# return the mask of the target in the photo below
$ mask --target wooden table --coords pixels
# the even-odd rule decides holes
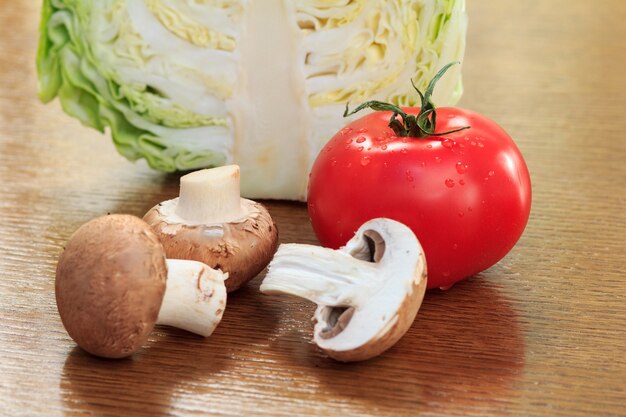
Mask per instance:
[[[591,2],[584,0],[485,0],[469,2],[470,26],[464,71],[466,92],[461,104],[495,118],[517,141],[533,175],[534,205],[526,232],[512,252],[496,266],[446,291],[430,291],[412,328],[396,346],[381,357],[365,363],[342,365],[325,358],[310,341],[313,305],[296,299],[261,296],[258,292],[259,279],[231,297],[224,319],[214,336],[206,340],[169,328],[157,328],[144,349],[127,361],[99,360],[80,351],[66,333],[57,314],[54,296],[54,273],[57,259],[69,235],[85,221],[111,211],[141,215],[155,203],[176,195],[178,176],[155,173],[142,164],[131,164],[116,154],[109,138],[83,127],[62,113],[58,102],[44,107],[36,98],[35,56],[39,1],[8,2],[0,12],[0,416],[141,416],[202,414],[288,416],[300,415],[601,416],[626,416],[626,140],[626,1]],[[304,204],[271,201],[268,205],[280,229],[282,241],[315,243]]]

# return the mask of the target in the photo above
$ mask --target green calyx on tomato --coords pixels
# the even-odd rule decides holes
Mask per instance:
[[[365,102],[350,112],[348,103],[344,112],[343,117],[348,117],[366,108],[370,108],[376,111],[391,111],[392,115],[388,126],[391,128],[398,137],[410,137],[419,138],[431,136],[442,136],[471,128],[466,126],[444,132],[435,132],[437,115],[435,107],[431,100],[432,95],[436,84],[451,66],[460,63],[457,61],[448,64],[441,69],[428,84],[426,91],[422,93],[411,80],[413,87],[419,95],[421,100],[421,107],[418,115],[407,114],[399,107],[390,103],[373,100]],[[403,121],[398,120],[399,115]]]
[[[432,88],[423,95],[426,109],[405,107],[372,112],[352,122],[335,134],[322,149],[312,167],[308,191],[308,209],[314,232],[323,246],[337,248],[342,247],[362,224],[374,218],[389,218],[405,224],[413,231],[423,247],[428,269],[428,288],[446,287],[491,267],[509,252],[521,236],[529,218],[531,202],[531,186],[529,173],[522,155],[512,139],[498,124],[481,114],[457,107],[437,107],[436,117],[429,104]],[[401,135],[411,128],[401,123],[408,120],[421,124],[422,136],[409,137]]]

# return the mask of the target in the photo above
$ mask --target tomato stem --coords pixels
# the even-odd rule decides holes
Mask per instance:
[[[429,83],[424,93],[419,90],[411,79],[411,83],[413,87],[419,95],[421,100],[421,109],[417,115],[406,114],[401,108],[393,104],[374,100],[368,101],[360,105],[350,112],[348,103],[342,116],[347,117],[367,108],[377,111],[391,111],[392,115],[388,126],[391,128],[398,137],[412,137],[421,138],[431,136],[442,136],[471,128],[466,126],[456,129],[439,133],[435,133],[436,123],[436,113],[435,106],[431,100],[432,94],[436,84],[439,80],[451,66],[461,63],[457,61],[445,65],[433,78]],[[401,120],[397,117],[400,116]]]

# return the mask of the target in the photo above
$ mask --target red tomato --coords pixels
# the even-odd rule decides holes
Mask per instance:
[[[488,268],[505,256],[517,242],[527,224],[531,202],[531,186],[528,169],[517,147],[507,133],[494,122],[472,111],[443,107],[437,109],[435,135],[469,125],[467,130],[426,138],[398,137],[389,126],[392,112],[374,112],[353,122],[334,136],[323,149],[314,164],[311,172],[308,194],[309,213],[314,230],[322,245],[334,248],[340,247],[350,239],[361,224],[373,218],[384,217],[400,221],[412,229],[423,246],[428,266],[428,288],[445,287]],[[407,114],[417,115],[420,108],[404,108]]]

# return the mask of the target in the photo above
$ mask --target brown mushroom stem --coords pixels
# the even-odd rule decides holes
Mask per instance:
[[[174,213],[189,224],[212,224],[229,222],[240,219],[245,215],[240,196],[240,171],[238,166],[230,165],[211,169],[200,170],[181,177],[180,182],[180,193],[177,205]]]
[[[343,307],[359,305],[358,295],[373,292],[376,286],[381,286],[385,283],[380,278],[374,263],[358,259],[347,253],[311,245],[295,244],[283,244],[278,249],[271,264],[271,268],[263,282],[260,289],[265,294],[290,294],[306,299],[320,305]],[[364,287],[370,287],[369,291],[364,291]]]
[[[171,260],[167,260],[168,274],[165,293],[156,324],[172,326],[206,337],[211,335],[221,320],[226,304],[226,290],[224,282],[228,275],[213,269],[200,262],[184,260]]]

